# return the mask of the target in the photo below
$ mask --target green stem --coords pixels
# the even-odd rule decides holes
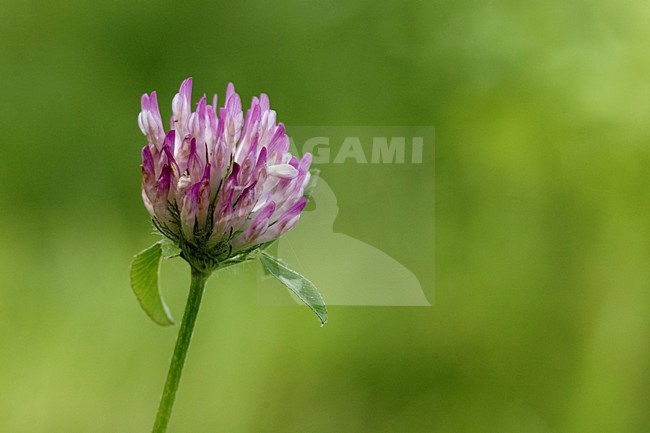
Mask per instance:
[[[152,433],[163,433],[166,431],[180,380],[185,360],[189,346],[204,290],[205,284],[209,276],[192,268],[191,285],[185,310],[168,373],[153,429]]]

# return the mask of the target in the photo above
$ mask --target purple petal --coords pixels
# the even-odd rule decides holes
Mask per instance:
[[[162,125],[162,120],[160,116],[160,113],[158,104],[156,91],[153,91],[150,96],[149,101],[149,110],[153,112],[161,123],[161,127]]]
[[[142,95],[141,100],[141,107],[142,111],[148,111],[150,107],[149,95],[146,93]]]
[[[143,194],[147,196],[150,202],[154,201],[155,197],[156,182],[155,173],[155,168],[153,156],[150,149],[149,145],[145,145],[142,150],[142,182]]]
[[[312,161],[312,157],[311,153],[307,152],[303,156],[300,162],[299,167],[300,170],[308,171]]]
[[[204,170],[203,163],[197,151],[197,143],[195,138],[192,138],[190,144],[189,157],[188,155],[187,167],[192,183],[198,182],[201,178]]]
[[[227,85],[226,95],[225,99],[226,103],[226,105],[231,96],[235,94],[235,88],[233,83],[232,82],[228,82],[230,83]]]
[[[266,111],[270,109],[270,102],[268,97],[269,96],[263,93],[260,96],[259,101],[260,99],[260,107],[264,113],[265,110]]]
[[[183,81],[180,87],[179,92],[182,98],[189,102],[191,101],[192,87],[192,77],[189,77]]]
[[[239,236],[237,236],[233,242],[234,248],[240,248],[258,243],[257,238],[269,228],[270,219],[275,209],[275,203],[271,202],[265,206],[265,207]]]
[[[147,145],[142,148],[141,157],[142,155],[142,167],[144,171],[148,174],[153,176],[155,171],[154,166],[154,160],[149,145]]]
[[[308,200],[304,197],[300,197],[295,204],[290,207],[280,219],[281,220],[286,219],[290,219],[301,213],[305,207]]]

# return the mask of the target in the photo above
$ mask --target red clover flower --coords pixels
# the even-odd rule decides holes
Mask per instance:
[[[165,132],[159,110],[156,92],[142,96],[142,110],[138,118],[139,126],[149,143],[142,148],[142,198],[156,228],[182,250],[182,256],[196,268],[207,271],[218,268],[222,263],[239,259],[246,253],[277,238],[295,226],[307,201],[303,193],[310,179],[311,154],[306,153],[300,160],[289,152],[289,141],[283,123],[276,123],[276,112],[270,109],[269,98],[264,94],[253,98],[251,106],[243,117],[241,100],[231,82],[228,86],[223,107],[218,108],[218,98],[215,94],[209,106],[205,95],[199,100],[195,112],[191,111],[192,78],[188,78],[182,84],[172,103],[173,112],[169,131]]]
[[[160,325],[173,325],[174,321],[162,297],[158,283],[159,268],[162,258],[181,257],[190,264],[191,282],[187,303],[152,433],[165,433],[206,283],[212,273],[225,267],[259,258],[266,271],[283,284],[315,313],[323,325],[327,319],[327,311],[320,295],[312,283],[266,251],[267,247],[296,225],[306,204],[316,176],[309,173],[312,157],[308,152],[299,159],[289,152],[289,140],[283,124],[276,122],[276,112],[270,109],[269,98],[264,94],[252,98],[251,106],[243,116],[241,100],[232,83],[228,85],[222,107],[218,107],[218,96],[214,95],[210,104],[204,94],[192,112],[192,78],[187,78],[173,99],[169,130],[165,131],[159,109],[156,91],[142,96],[138,123],[148,142],[142,149],[142,199],[156,229],[164,238],[135,256],[131,265],[131,286],[142,308],[150,318]]]

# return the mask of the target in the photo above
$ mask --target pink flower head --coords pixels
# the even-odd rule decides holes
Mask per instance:
[[[192,79],[188,78],[182,84],[172,103],[172,114],[169,131],[164,130],[155,92],[142,96],[142,110],[138,118],[139,126],[149,143],[142,149],[142,198],[157,229],[181,248],[184,257],[193,265],[214,268],[234,257],[253,251],[262,245],[274,240],[295,226],[305,205],[304,190],[310,178],[311,154],[306,154],[299,160],[288,151],[289,141],[282,123],[276,123],[276,114],[270,107],[267,95],[252,98],[251,106],[243,116],[241,100],[232,83],[228,85],[222,108],[217,106],[217,94],[212,98],[210,106],[205,95],[197,103],[196,110],[192,111]]]

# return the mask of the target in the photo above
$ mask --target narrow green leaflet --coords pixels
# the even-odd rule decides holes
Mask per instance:
[[[174,321],[169,310],[162,297],[158,283],[160,264],[163,254],[164,249],[162,242],[158,242],[137,254],[132,261],[130,274],[131,286],[142,308],[145,312],[153,321],[162,326],[174,325]],[[169,255],[169,251],[165,250],[165,255]]]
[[[311,282],[301,275],[287,267],[276,258],[264,252],[260,256],[261,261],[266,270],[289,289],[317,315],[323,326],[327,321],[327,310],[323,300],[316,288]]]

